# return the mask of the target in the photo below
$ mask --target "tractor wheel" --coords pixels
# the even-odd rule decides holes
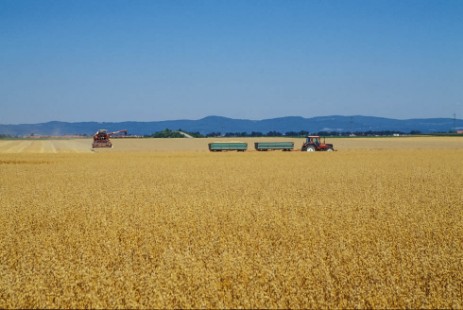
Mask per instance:
[[[308,146],[306,150],[306,152],[315,152],[315,148],[312,146]]]
[[[326,150],[328,152],[332,152],[333,151],[333,147],[332,149],[331,147]]]

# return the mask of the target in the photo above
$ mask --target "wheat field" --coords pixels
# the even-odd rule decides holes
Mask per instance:
[[[90,151],[91,140],[47,141],[0,141],[0,308],[463,308],[463,138],[424,138],[330,139],[339,151],[330,153],[281,152],[209,153],[206,146],[212,139],[114,140],[114,149]],[[303,140],[293,139],[298,147]],[[266,139],[243,139],[249,142]]]

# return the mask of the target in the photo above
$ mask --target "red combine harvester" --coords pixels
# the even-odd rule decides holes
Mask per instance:
[[[323,142],[321,142],[321,140],[320,136],[307,136],[306,141],[302,146],[301,152],[302,151],[312,152],[317,151],[334,151],[333,144],[326,144],[325,142],[325,138],[323,138]]]
[[[108,133],[106,129],[100,129],[94,134],[92,148],[111,148],[112,144],[109,138],[114,135],[121,134],[127,135],[127,130],[121,130],[113,132]]]

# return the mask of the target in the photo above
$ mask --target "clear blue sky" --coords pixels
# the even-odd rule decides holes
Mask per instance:
[[[463,116],[463,0],[420,0],[310,1],[235,0],[99,1],[70,0],[44,1],[0,0],[0,124],[35,123],[55,120],[64,121],[147,121],[173,119],[198,119],[208,115],[218,115],[236,118],[260,119],[284,116],[365,115],[399,118],[418,118]]]

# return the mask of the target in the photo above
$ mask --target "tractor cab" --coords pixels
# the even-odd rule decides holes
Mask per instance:
[[[307,136],[306,141],[303,145],[301,149],[301,151],[313,152],[316,151],[334,151],[333,144],[326,144],[325,142],[325,138],[323,138],[323,142],[321,141],[321,137],[319,136]]]
[[[321,140],[320,136],[308,136],[306,139],[306,143],[310,144],[319,145],[320,145],[320,138]]]

